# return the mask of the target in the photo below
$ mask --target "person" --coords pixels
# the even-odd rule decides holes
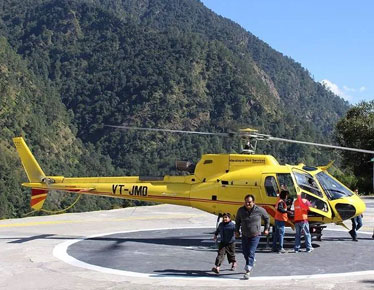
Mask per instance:
[[[286,253],[286,252],[283,246],[284,242],[285,226],[285,222],[289,221],[288,220],[288,213],[286,200],[287,200],[289,193],[287,190],[282,190],[280,193],[279,198],[275,206],[275,223],[273,237],[273,241],[272,250],[275,252],[282,253]],[[276,245],[279,244],[279,246]]]
[[[352,228],[349,232],[352,238],[352,240],[357,242],[358,241],[357,236],[357,230],[361,228],[363,224],[362,221],[363,215],[361,214],[351,219],[352,224]],[[355,189],[354,191],[358,196],[358,189]]]
[[[262,207],[255,205],[255,198],[252,194],[247,194],[244,199],[244,205],[238,209],[236,216],[235,234],[238,239],[240,236],[240,231],[241,229],[242,241],[242,249],[246,264],[244,270],[245,270],[244,279],[249,279],[252,270],[254,266],[255,257],[255,253],[260,240],[261,230],[261,220],[265,221],[264,222],[264,234],[268,235],[269,231],[270,221],[269,217],[266,211]]]
[[[311,236],[308,219],[308,213],[310,206],[311,208],[311,203],[306,199],[301,197],[301,193],[297,193],[297,198],[294,203],[294,223],[296,232],[295,239],[294,252],[297,253],[300,251],[301,237],[302,232],[304,232],[305,243],[306,251],[309,253],[313,251],[311,240]]]
[[[219,275],[220,267],[226,254],[228,261],[231,265],[231,269],[233,272],[236,268],[235,245],[235,224],[231,221],[231,217],[230,213],[223,213],[223,220],[217,228],[213,238],[216,242],[218,235],[220,236],[220,241],[218,250],[218,254],[215,261],[215,267],[212,268],[212,271]]]

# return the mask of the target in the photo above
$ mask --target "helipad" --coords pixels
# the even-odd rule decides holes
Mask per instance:
[[[172,228],[135,231],[100,235],[85,239],[69,241],[59,245],[54,249],[55,256],[76,266],[109,273],[139,277],[201,279],[241,279],[243,275],[244,260],[242,256],[240,239],[237,243],[237,258],[239,266],[237,271],[231,271],[228,262],[224,262],[219,276],[210,271],[216,258],[217,245],[212,239],[214,228]],[[283,254],[273,253],[266,240],[262,239],[256,255],[257,264],[251,275],[252,279],[259,278],[270,280],[274,279],[315,278],[320,278],[322,273],[325,277],[352,275],[361,271],[374,271],[374,253],[367,253],[366,249],[372,247],[373,241],[369,233],[360,235],[359,242],[352,242],[345,231],[325,230],[322,242],[313,242],[314,251],[306,254],[305,250],[298,253],[292,253],[293,237],[291,230],[287,236],[285,246],[289,253]],[[352,257],[351,263],[347,263],[347,257]]]
[[[364,227],[359,234],[359,242],[351,241],[347,232],[343,228],[332,225],[325,231],[322,242],[313,241],[315,251],[309,254],[303,252],[296,254],[276,254],[269,251],[264,240],[257,254],[257,264],[249,281],[242,280],[244,260],[241,253],[239,240],[237,250],[238,268],[236,272],[229,271],[229,266],[225,260],[222,268],[221,275],[217,276],[210,271],[214,262],[216,251],[212,236],[216,220],[215,216],[191,208],[167,205],[123,209],[117,210],[38,217],[0,221],[0,289],[181,289],[202,288],[207,289],[236,288],[267,289],[288,289],[298,287],[305,289],[371,289],[374,285],[374,254],[371,236],[374,223],[374,209],[372,200],[367,200],[368,207],[364,217]],[[294,242],[290,235],[285,246],[290,250]]]

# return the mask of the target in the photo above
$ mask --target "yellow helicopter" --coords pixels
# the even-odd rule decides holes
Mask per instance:
[[[265,208],[274,224],[275,206],[277,199],[277,195],[281,189],[286,188],[294,198],[299,193],[303,193],[313,206],[309,213],[311,229],[320,239],[323,224],[330,223],[342,224],[343,221],[363,213],[366,208],[365,203],[358,196],[328,173],[327,169],[331,166],[332,162],[325,166],[311,167],[303,164],[293,165],[280,165],[273,156],[254,154],[258,141],[262,140],[291,142],[374,154],[373,151],[279,138],[259,133],[253,129],[243,129],[236,133],[219,133],[197,132],[121,126],[108,126],[116,128],[173,132],[209,135],[230,136],[239,136],[243,145],[241,154],[204,154],[196,165],[183,161],[177,162],[177,169],[187,171],[189,175],[177,176],[150,177],[134,176],[110,177],[79,177],[49,176],[45,174],[32,154],[22,137],[18,137],[13,140],[27,175],[29,182],[21,184],[31,188],[31,207],[35,210],[41,210],[49,190],[56,190],[76,193],[171,204],[193,207],[219,216],[228,211],[234,218],[238,208],[243,205],[244,196],[249,193],[254,195],[257,204]],[[287,226],[293,226],[291,219]]]

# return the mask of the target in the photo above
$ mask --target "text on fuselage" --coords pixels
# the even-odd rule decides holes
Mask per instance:
[[[131,190],[127,188],[126,188],[124,184],[113,184],[112,187],[112,193],[116,195],[123,195],[128,193],[129,195],[134,196],[147,196],[148,192],[148,187],[146,186],[141,186],[135,185],[131,187]]]

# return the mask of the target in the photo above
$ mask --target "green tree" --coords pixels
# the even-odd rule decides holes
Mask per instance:
[[[374,101],[363,102],[353,107],[347,112],[346,116],[337,123],[336,132],[337,140],[341,146],[373,150],[374,146]],[[373,173],[372,164],[370,161],[373,155],[347,151],[343,152],[344,163],[346,167],[352,170],[358,179],[357,185],[361,190],[363,192],[372,192],[372,177]]]

